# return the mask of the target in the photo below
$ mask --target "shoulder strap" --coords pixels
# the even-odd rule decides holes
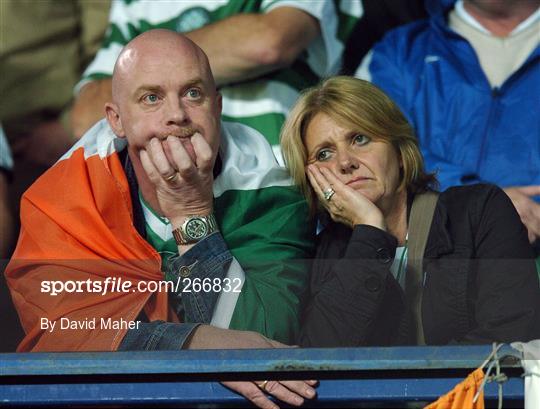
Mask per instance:
[[[416,194],[412,205],[408,228],[409,233],[408,240],[408,252],[406,282],[405,286],[406,292],[407,307],[412,314],[414,325],[417,345],[425,345],[421,311],[423,287],[423,263],[425,247],[432,222],[434,212],[438,199],[438,193],[430,191],[424,193]]]

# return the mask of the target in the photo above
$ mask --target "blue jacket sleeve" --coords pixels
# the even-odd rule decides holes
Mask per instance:
[[[355,77],[371,82],[382,90],[400,107],[402,111],[408,118],[411,121],[408,108],[407,92],[412,86],[412,82],[413,78],[402,65],[404,64],[397,52],[400,46],[395,39],[395,36],[386,35],[365,57],[356,71]]]

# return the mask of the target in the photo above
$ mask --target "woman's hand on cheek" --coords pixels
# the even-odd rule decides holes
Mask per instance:
[[[334,221],[344,224],[350,227],[360,224],[367,224],[381,229],[386,231],[386,227],[383,215],[379,208],[359,192],[341,182],[329,169],[309,164],[307,173],[311,184],[320,202],[327,210]],[[334,189],[334,193],[328,201],[325,197],[325,193],[329,188]]]

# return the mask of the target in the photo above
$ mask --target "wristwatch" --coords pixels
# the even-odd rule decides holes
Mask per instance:
[[[173,230],[173,235],[177,244],[179,245],[194,244],[205,238],[219,229],[215,218],[213,214],[211,214],[207,216],[194,215],[187,217],[182,226]]]

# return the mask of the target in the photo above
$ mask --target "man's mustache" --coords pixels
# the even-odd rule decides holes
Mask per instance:
[[[168,136],[172,136],[180,138],[187,138],[193,136],[196,132],[200,132],[196,129],[191,127],[185,127],[187,128],[182,128],[172,131],[166,133],[160,134],[157,136],[159,140],[163,141],[167,139]]]

